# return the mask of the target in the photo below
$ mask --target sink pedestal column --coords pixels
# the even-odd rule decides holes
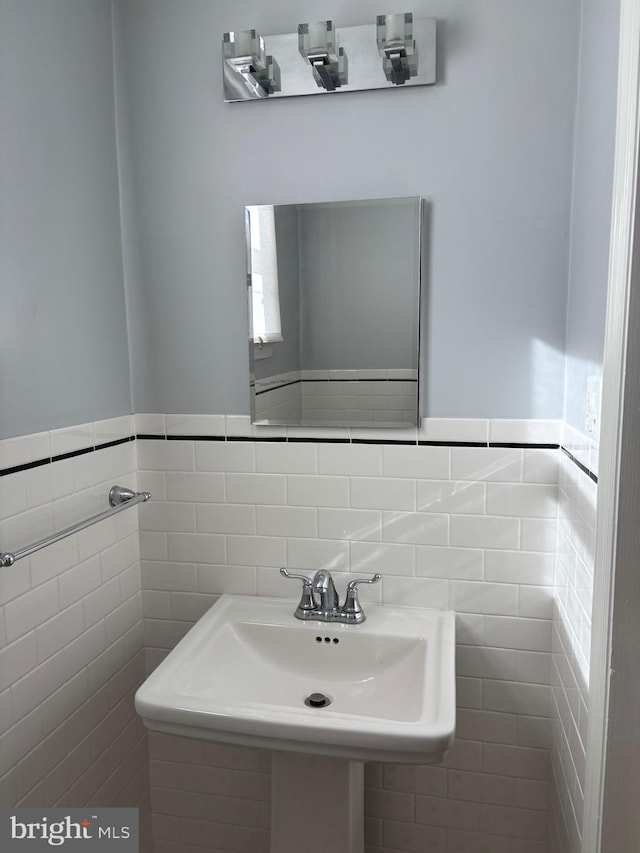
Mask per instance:
[[[364,762],[293,753],[273,752],[272,757],[271,827],[271,853],[364,853]]]

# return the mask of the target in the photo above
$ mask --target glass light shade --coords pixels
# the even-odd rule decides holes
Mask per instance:
[[[244,31],[236,31],[225,33],[223,37],[223,59],[230,67],[242,77],[248,87],[265,95],[280,91],[281,85],[280,69],[273,56],[265,55],[264,39],[253,29]]]
[[[400,86],[417,74],[417,53],[413,36],[413,13],[402,13],[388,15],[379,15],[376,20],[376,37],[379,54],[383,57],[383,70],[388,81]]]
[[[338,45],[334,26],[331,20],[299,24],[298,29],[299,50],[302,56],[312,61],[316,58],[325,57],[331,62],[338,62]]]
[[[251,65],[256,69],[265,69],[266,61],[263,38],[254,29],[243,31],[236,31],[225,33],[223,39],[223,55],[225,60],[235,67]]]
[[[413,51],[414,46],[413,33],[413,13],[399,13],[401,14],[379,15],[376,20],[377,38],[378,48],[381,56],[385,54],[385,49],[392,48],[399,48],[403,47],[408,51]]]
[[[348,60],[344,49],[338,46],[338,38],[331,20],[311,23],[303,23],[298,25],[298,45],[300,54],[312,65],[314,78],[318,86],[328,91],[332,91],[348,82]]]

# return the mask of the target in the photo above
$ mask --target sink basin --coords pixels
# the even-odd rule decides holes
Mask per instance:
[[[136,709],[149,729],[179,735],[252,746],[362,760],[374,760],[423,764],[441,761],[455,734],[455,615],[450,611],[368,605],[366,622],[359,625],[299,621],[293,617],[293,600],[225,594],[214,604],[136,692]],[[304,703],[310,696],[312,707]]]

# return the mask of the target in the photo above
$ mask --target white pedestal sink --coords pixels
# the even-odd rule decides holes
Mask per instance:
[[[365,623],[354,625],[295,620],[293,600],[248,596],[223,595],[139,688],[135,706],[148,729],[178,735],[273,749],[272,853],[325,853],[362,853],[362,763],[367,760],[423,764],[441,762],[455,735],[455,617],[451,611],[369,605]],[[329,819],[323,841],[315,848],[308,811],[312,804]],[[306,826],[305,836],[298,835],[299,823]]]

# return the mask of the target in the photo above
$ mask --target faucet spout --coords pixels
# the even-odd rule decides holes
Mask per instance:
[[[313,592],[319,596],[320,610],[327,612],[337,611],[339,606],[339,597],[335,587],[331,573],[327,570],[318,570],[314,576],[312,583]]]

